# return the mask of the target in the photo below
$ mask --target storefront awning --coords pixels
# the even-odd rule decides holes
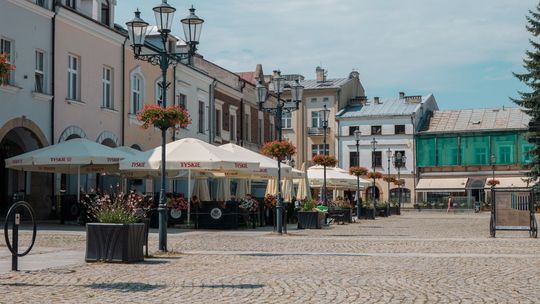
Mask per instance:
[[[469,178],[441,178],[433,179],[423,178],[419,180],[419,181],[416,187],[416,191],[421,192],[464,192],[468,179]]]
[[[532,182],[527,185],[527,178],[525,177],[495,177],[495,180],[498,180],[500,183],[494,187],[496,188],[526,188],[531,187],[536,183]],[[490,178],[486,180],[485,188],[488,189],[492,187],[487,183],[487,182],[492,179]]]

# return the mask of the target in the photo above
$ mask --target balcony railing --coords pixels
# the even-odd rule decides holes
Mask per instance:
[[[324,128],[320,127],[308,127],[308,135],[317,136],[323,136],[324,134]],[[327,133],[327,135],[329,135],[331,131],[331,129],[329,126],[326,131]]]

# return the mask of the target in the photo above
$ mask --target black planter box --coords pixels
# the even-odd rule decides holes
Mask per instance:
[[[331,218],[333,218],[338,221],[339,221],[342,219],[347,223],[352,223],[352,209],[340,209],[338,210],[333,210],[329,211],[329,215],[327,215]]]
[[[125,224],[91,223],[86,224],[86,254],[85,261],[90,262],[102,261],[105,262],[139,262],[144,260],[143,251],[143,247],[145,243],[145,223]]]
[[[374,215],[373,208],[365,208],[365,207],[361,209],[361,213],[360,216],[362,216],[366,219],[375,219]]]
[[[187,210],[178,210],[168,209],[168,216],[167,218],[169,227],[170,226],[176,224],[184,224],[184,222],[187,218]]]
[[[298,213],[298,229],[320,229],[321,225],[319,216],[319,212],[315,211],[313,212],[307,211],[309,212],[301,211],[299,212]]]
[[[223,208],[221,203],[217,202],[202,202],[201,207],[196,210],[196,228],[201,229],[237,229],[239,226],[239,215],[240,213],[237,202],[227,202],[225,208]]]
[[[376,215],[379,216],[383,217],[387,217],[389,216],[388,211],[386,207],[377,207],[376,210]]]
[[[395,206],[391,206],[389,209],[390,211],[390,215],[399,215],[400,213],[399,207]]]

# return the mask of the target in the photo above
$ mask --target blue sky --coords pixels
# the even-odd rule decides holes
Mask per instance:
[[[261,63],[266,73],[278,68],[284,73],[299,73],[310,79],[315,78],[315,67],[319,65],[328,70],[329,78],[346,77],[354,69],[360,72],[362,82],[368,96],[392,97],[403,91],[411,95],[434,93],[441,109],[514,106],[509,97],[526,88],[512,76],[512,72],[524,72],[521,63],[531,35],[524,29],[527,10],[538,4],[538,0],[383,0],[216,0],[192,1],[168,0],[177,10],[173,32],[182,37],[179,20],[185,16],[191,3],[197,10],[197,15],[205,20],[199,52],[210,60],[232,71],[253,71],[257,63]],[[152,9],[160,0],[118,0],[116,11],[116,23],[123,24],[133,16],[133,11],[138,7],[142,12],[142,17],[151,24],[155,23]]]

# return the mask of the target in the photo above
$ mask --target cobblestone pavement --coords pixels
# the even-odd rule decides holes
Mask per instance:
[[[169,247],[172,253],[154,256],[139,264],[87,264],[83,262],[84,232],[40,231],[36,251],[41,247],[81,250],[81,264],[35,271],[0,274],[0,303],[168,303],[172,301],[182,303],[347,303],[540,303],[540,240],[528,238],[528,233],[512,232],[499,233],[495,239],[489,238],[488,228],[489,214],[456,214],[417,212],[408,212],[403,215],[346,225],[333,225],[329,228],[320,230],[296,230],[291,227],[288,236],[279,236],[265,229],[233,231],[229,232],[170,230]],[[151,234],[151,248],[157,248],[157,235]]]

